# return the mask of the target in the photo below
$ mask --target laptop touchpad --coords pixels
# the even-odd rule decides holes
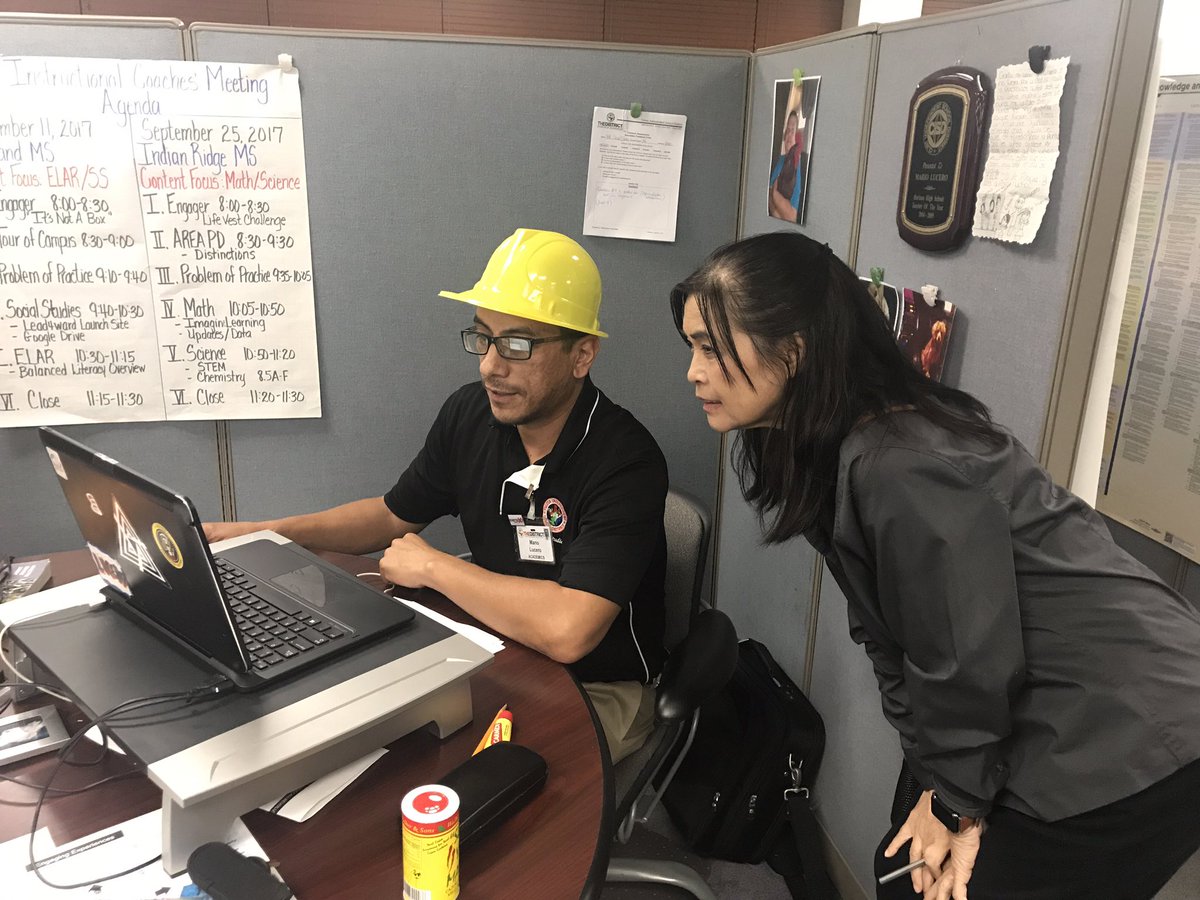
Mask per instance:
[[[271,583],[284,590],[289,592],[310,604],[316,606],[324,606],[327,598],[326,576],[320,567],[313,565],[307,565],[271,579]]]

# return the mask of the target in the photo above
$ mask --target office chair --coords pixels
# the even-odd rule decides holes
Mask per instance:
[[[633,779],[619,794],[616,840],[625,844],[637,823],[645,822],[660,799],[690,745],[698,722],[700,704],[730,681],[737,661],[737,636],[728,616],[712,608],[697,612],[708,547],[708,520],[700,504],[673,489],[668,494],[664,521],[667,539],[666,609],[667,621],[665,644],[670,651],[657,688],[655,717],[657,723],[645,746],[616,767],[617,784]],[[700,874],[678,861],[619,858],[610,859],[606,882],[646,882],[668,884],[687,891],[700,900],[716,900]],[[642,809],[638,803],[644,799],[648,801]]]

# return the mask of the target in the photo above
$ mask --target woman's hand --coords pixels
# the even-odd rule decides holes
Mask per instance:
[[[923,894],[926,900],[967,900],[967,887],[978,851],[983,828],[981,821],[974,821],[958,834],[952,834],[933,814],[930,807],[931,791],[925,791],[885,852],[884,857],[892,858],[905,842],[911,840],[909,862],[925,859],[925,865],[911,873],[914,892]]]

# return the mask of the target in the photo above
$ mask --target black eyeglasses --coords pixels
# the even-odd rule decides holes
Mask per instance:
[[[480,332],[468,329],[461,332],[463,348],[472,355],[485,356],[493,344],[502,358],[513,360],[526,360],[530,358],[535,345],[571,339],[565,336],[545,338],[534,338],[515,336],[502,336],[496,337]]]

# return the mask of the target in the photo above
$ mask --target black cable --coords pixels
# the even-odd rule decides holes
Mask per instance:
[[[82,793],[110,782],[143,773],[143,769],[135,768],[126,771],[112,774],[80,787],[67,789],[49,787],[49,792],[62,796]],[[16,777],[0,774],[0,779],[34,790],[40,791],[47,786],[22,781]],[[19,807],[30,807],[35,805],[37,800],[19,801],[0,798],[0,805]]]
[[[185,705],[201,700],[213,699],[224,693],[231,683],[227,678],[218,677],[190,690],[130,699],[119,704],[91,720],[75,733],[59,751],[56,763],[40,793],[34,809],[29,838],[29,857],[30,867],[39,881],[51,888],[69,890],[89,887],[95,884],[116,879],[151,865],[162,859],[161,854],[151,859],[123,871],[76,884],[62,885],[51,882],[42,873],[34,851],[34,841],[41,810],[51,785],[61,768],[67,754],[89,729],[100,724],[107,723],[127,712],[138,711],[145,707],[182,700]]]

